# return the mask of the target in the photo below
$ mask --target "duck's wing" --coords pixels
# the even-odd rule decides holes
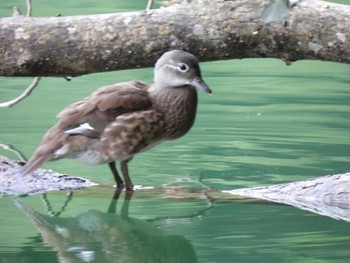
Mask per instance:
[[[57,116],[60,120],[59,123],[63,130],[70,130],[82,125],[81,129],[88,128],[87,130],[93,129],[97,132],[101,133],[108,124],[121,114],[144,110],[150,108],[152,103],[147,90],[149,86],[145,83],[137,81],[132,81],[103,87],[94,92],[86,98],[70,105],[63,109]]]
[[[56,154],[57,150],[62,148],[70,135],[82,135],[91,138],[95,138],[99,136],[110,122],[114,121],[116,117],[125,114],[145,110],[151,107],[152,103],[147,90],[149,86],[145,83],[137,81],[132,81],[103,87],[97,90],[86,98],[70,105],[63,109],[57,116],[60,119],[58,123],[50,129],[43,137],[40,145],[26,164],[22,170],[22,174],[27,174],[32,172],[41,166],[45,162],[57,158]]]
[[[163,141],[163,135],[165,124],[164,115],[156,109],[149,109],[125,114],[118,116],[114,121],[109,124],[100,136],[100,149],[103,155],[108,157],[110,161],[124,159],[128,157],[132,157],[133,155],[146,150],[155,146]]]

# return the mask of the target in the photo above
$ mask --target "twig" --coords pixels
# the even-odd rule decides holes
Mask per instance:
[[[29,17],[31,16],[32,8],[31,0],[26,0],[27,8],[26,16]]]
[[[22,12],[21,11],[18,7],[14,6],[13,8],[13,12],[12,16],[14,17],[23,16]]]
[[[29,96],[34,89],[38,84],[41,78],[42,77],[35,77],[33,81],[29,87],[18,97],[13,100],[1,103],[0,104],[0,108],[11,107],[15,105],[21,101],[25,98]]]
[[[146,5],[146,10],[150,10],[152,7],[152,3],[153,5],[154,0],[148,0],[147,7]]]
[[[12,145],[0,142],[0,147],[4,149],[5,150],[7,150],[13,152],[18,157],[21,162],[25,162],[26,160],[26,159],[23,153],[18,150],[14,147]]]
[[[42,77],[35,77],[33,81],[29,87],[18,97],[13,100],[2,103],[0,103],[0,108],[11,107],[17,104],[25,98],[29,96],[34,89],[38,84],[41,78]],[[26,16],[29,17],[31,16],[32,9],[32,5],[31,0],[26,0],[27,9]],[[14,7],[13,10],[13,16],[21,16],[22,14],[20,10],[16,7]]]
[[[70,202],[71,201],[73,196],[73,192],[71,191],[70,190],[67,194],[67,198],[58,212],[54,212],[51,204],[47,196],[47,193],[43,193],[41,196],[41,198],[44,204],[45,209],[49,215],[49,216],[53,217],[57,217],[61,215],[61,213],[63,213],[68,206]]]

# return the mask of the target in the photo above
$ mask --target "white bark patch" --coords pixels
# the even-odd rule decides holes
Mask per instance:
[[[19,27],[21,28],[17,28],[15,31],[15,39],[23,39],[25,40],[29,38],[30,37],[29,34],[25,32],[23,28]]]
[[[338,32],[336,34],[337,39],[344,43],[346,40],[346,35],[342,33]]]
[[[203,35],[204,31],[203,26],[198,24],[196,24],[193,28],[193,34],[198,36],[199,35]]]
[[[31,59],[31,53],[27,50],[23,50],[25,49],[21,48],[20,47],[19,52],[22,55],[20,55],[17,60],[17,65],[20,67],[25,64],[25,63]]]
[[[69,34],[72,34],[76,32],[77,31],[75,27],[70,27],[68,28],[67,29]]]
[[[126,26],[131,22],[132,18],[130,17],[126,17],[123,21]]]
[[[311,42],[308,43],[308,48],[313,51],[317,54],[318,52],[322,47],[321,45]]]

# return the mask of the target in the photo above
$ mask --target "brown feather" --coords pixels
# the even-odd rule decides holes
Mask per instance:
[[[109,156],[110,160],[115,160],[120,158],[120,156],[131,156],[147,148],[154,146],[161,141],[165,126],[163,114],[160,113],[152,109],[151,110],[135,112],[122,115],[117,117],[115,121],[109,124],[101,136],[101,143],[100,150],[104,155]]]

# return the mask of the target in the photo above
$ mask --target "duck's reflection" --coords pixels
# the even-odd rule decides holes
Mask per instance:
[[[95,209],[84,212],[73,217],[68,217],[48,216],[37,212],[20,199],[14,199],[16,204],[38,229],[44,243],[52,248],[57,254],[59,262],[143,262],[197,262],[195,252],[191,244],[185,237],[178,235],[170,235],[166,234],[159,228],[150,222],[129,217],[129,205],[131,201],[132,193],[128,192],[125,199],[123,200],[119,215],[116,215],[118,199],[113,197],[106,213]],[[118,197],[122,192],[116,192],[114,197]]]

